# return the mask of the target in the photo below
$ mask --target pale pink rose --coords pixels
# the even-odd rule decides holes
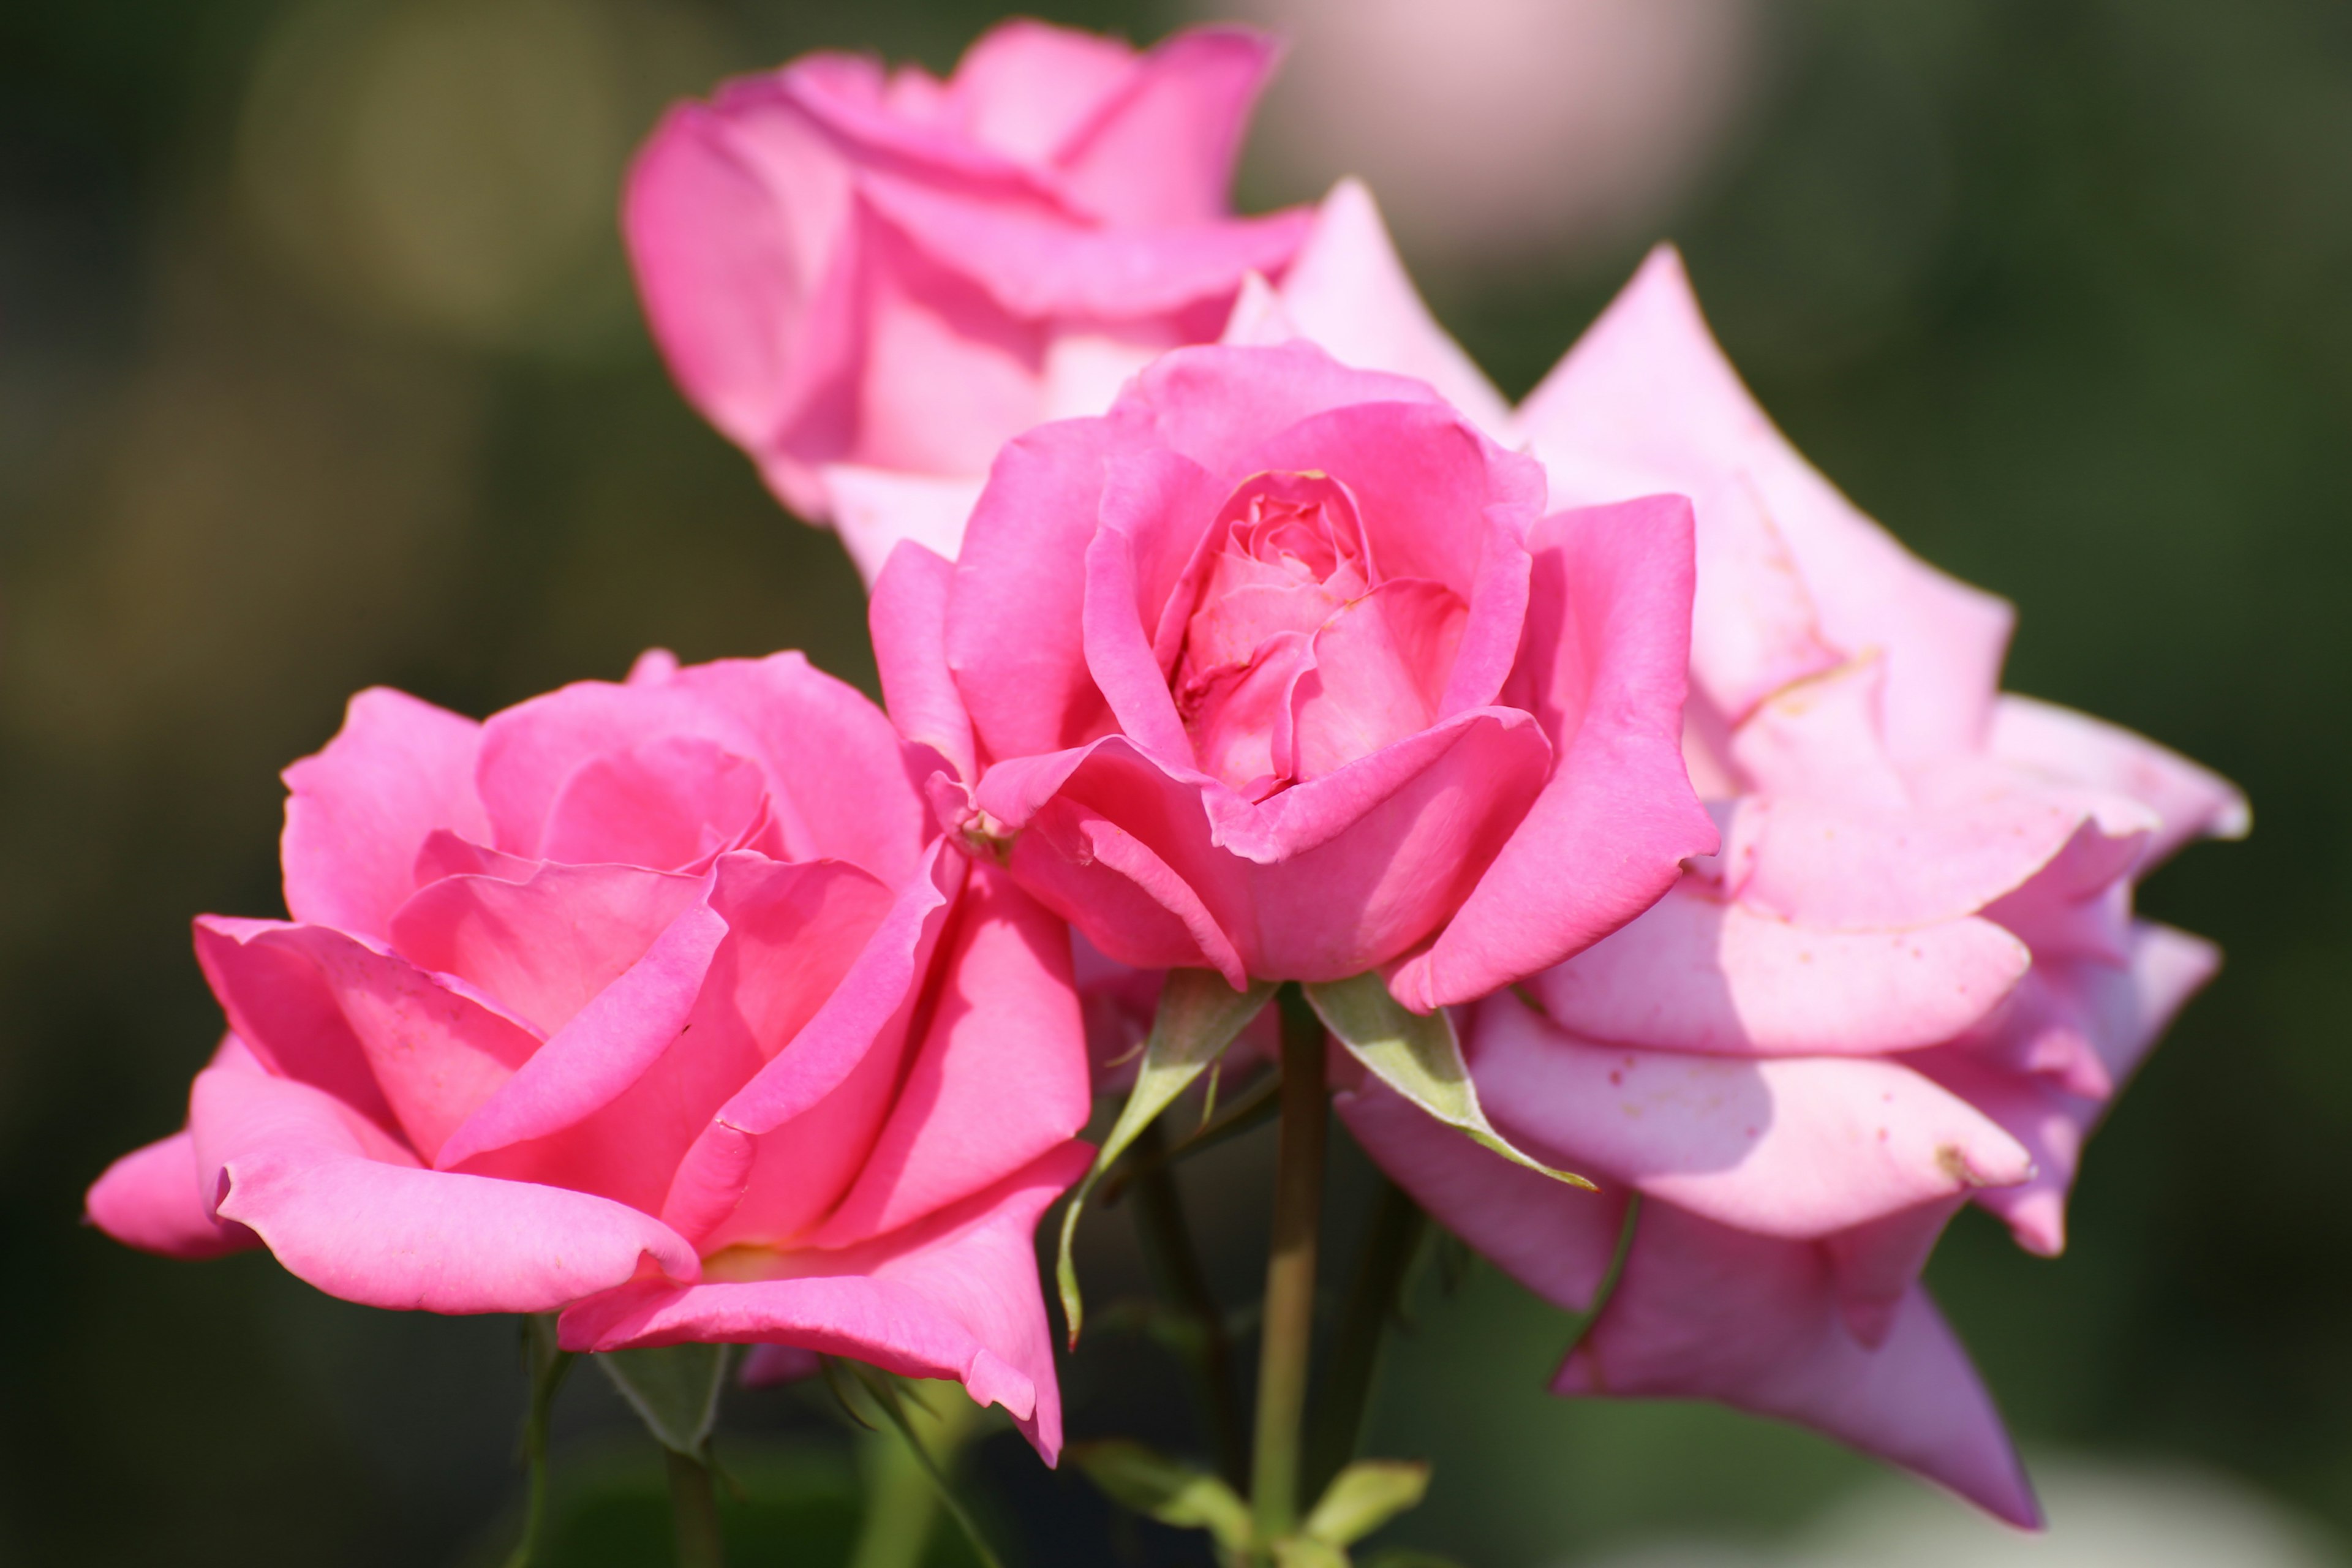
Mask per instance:
[[[911,65],[890,73],[866,57],[817,54],[672,110],[637,157],[625,194],[623,227],[654,335],[689,400],[755,459],[779,497],[810,521],[835,524],[870,582],[898,538],[911,535],[951,556],[980,479],[1003,442],[1043,420],[1101,411],[1126,376],[1164,348],[1216,338],[1245,272],[1279,273],[1304,231],[1306,214],[1234,218],[1225,195],[1246,120],[1276,54],[1266,36],[1233,26],[1187,30],[1140,54],[1118,40],[1016,20],[981,37],[945,82]]]
[[[1343,1112],[1374,1155],[1448,1225],[1554,1301],[1585,1307],[1613,1247],[1628,1188],[1649,1196],[1621,1289],[1559,1375],[1562,1393],[1705,1396],[1811,1425],[1916,1468],[2020,1523],[2036,1511],[1990,1402],[1916,1279],[1948,1215],[1971,1198],[2003,1217],[2029,1249],[2054,1254],[2081,1143],[2117,1087],[2217,962],[2208,943],[2131,915],[2132,882],[2190,837],[2245,831],[2246,805],[2225,782],[2145,740],[2068,710],[1998,691],[2010,607],[1919,563],[1834,489],[1776,431],[1713,342],[1674,253],[1662,249],[1524,406],[1511,412],[1422,310],[1360,189],[1336,193],[1282,290],[1254,289],[1234,335],[1260,342],[1303,331],[1359,363],[1426,374],[1544,462],[1554,503],[1589,503],[1668,488],[1693,498],[1698,563],[1684,750],[1725,842],[1623,930],[1461,1016],[1483,1101],[1516,1143],[1604,1183],[1599,1198],[1543,1181],[1472,1147],[1375,1086],[1342,1099]]]
[[[1385,966],[1397,996],[1418,1008],[1469,998],[1556,962],[1644,909],[1716,836],[1691,794],[1678,746],[1690,588],[1687,505],[1671,495],[1570,512],[1549,511],[1539,466],[1494,445],[1421,382],[1345,370],[1314,348],[1175,350],[1141,373],[1106,416],[1051,424],[1013,441],[998,458],[957,563],[902,544],[877,588],[875,641],[894,719],[977,783],[965,834],[1111,959],[1141,968],[1209,967],[1229,978],[1332,980]]]
[[[1065,931],[992,867],[975,867],[943,841],[921,792],[930,758],[902,742],[873,704],[793,654],[687,668],[649,653],[624,684],[579,683],[476,722],[387,689],[362,692],[328,748],[291,767],[283,852],[289,921],[200,918],[196,952],[232,1031],[193,1089],[187,1131],[119,1161],[89,1192],[91,1219],[122,1241],[176,1257],[204,1257],[257,1241],[318,1289],[364,1305],[453,1312],[562,1310],[562,1342],[581,1351],[692,1341],[765,1343],[856,1357],[911,1376],[961,1378],[976,1399],[1002,1404],[1049,1459],[1059,1447],[1058,1395],[1030,1238],[1039,1212],[1086,1166],[1087,1068]]]

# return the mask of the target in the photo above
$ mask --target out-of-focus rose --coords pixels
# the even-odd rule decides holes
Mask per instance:
[[[823,53],[723,87],[711,102],[679,105],[639,153],[625,197],[624,229],[654,335],[689,400],[756,459],[777,494],[809,520],[834,523],[869,580],[908,532],[951,556],[981,479],[1002,443],[1043,420],[1101,411],[1128,374],[1165,348],[1215,339],[1245,272],[1279,273],[1304,231],[1303,213],[1237,220],[1225,195],[1246,119],[1276,53],[1265,36],[1232,26],[1188,30],[1141,54],[1117,40],[1015,20],[981,37],[944,83],[914,66],[888,73],[870,58]]]
[[[1716,835],[1691,795],[1678,745],[1690,587],[1686,504],[1671,496],[1548,516],[1540,468],[1489,441],[1422,383],[1347,370],[1312,347],[1176,350],[1140,374],[1106,416],[1050,424],[1012,443],[996,462],[958,563],[902,545],[877,588],[875,639],[894,719],[978,781],[967,833],[1001,849],[1013,876],[1114,960],[1141,967],[1212,967],[1229,978],[1334,980],[1388,965],[1397,996],[1417,1008],[1475,996],[1566,956],[1645,908]]]
[[[649,653],[624,684],[579,683],[476,722],[386,689],[361,693],[330,746],[291,768],[283,856],[289,921],[201,917],[196,952],[232,1031],[194,1087],[187,1131],[121,1159],[90,1190],[90,1217],[120,1240],[177,1257],[205,1256],[260,1241],[295,1275],[363,1305],[452,1312],[562,1310],[562,1342],[586,1351],[691,1341],[772,1343],[856,1357],[908,1375],[961,1378],[978,1400],[1003,1404],[1048,1458],[1059,1447],[1058,1399],[1030,1238],[1037,1215],[1086,1165],[1087,1068],[1065,931],[1001,874],[948,848],[922,797],[926,755],[902,743],[871,703],[793,654],[688,668]]]
[[[1472,1146],[1373,1084],[1341,1102],[1371,1152],[1451,1227],[1556,1302],[1589,1306],[1616,1242],[1628,1189],[1648,1195],[1621,1285],[1555,1384],[1564,1393],[1699,1395],[1804,1422],[1914,1468],[2020,1523],[2036,1511],[1990,1402],[1916,1279],[1948,1217],[1970,1198],[2005,1218],[2028,1248],[2053,1254],[2082,1141],[2117,1087],[2217,961],[2208,943],[2131,915],[2133,881],[2191,837],[2243,833],[2247,807],[2228,784],[2147,741],[2079,714],[1997,691],[2010,608],[1914,559],[1803,461],[1770,425],[1712,341],[1675,256],[1661,250],[1524,406],[1512,413],[1420,308],[1360,191],[1336,194],[1282,292],[1255,290],[1234,334],[1262,341],[1304,330],[1359,363],[1419,369],[1543,461],[1555,502],[1589,502],[1668,488],[1693,498],[1698,563],[1684,751],[1725,839],[1651,910],[1613,935],[1463,1016],[1480,1098],[1512,1141],[1612,1189],[1597,1198],[1530,1175]]]

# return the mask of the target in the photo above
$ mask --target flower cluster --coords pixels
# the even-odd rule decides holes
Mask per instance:
[[[2102,721],[1998,690],[2010,609],[1912,557],[1787,445],[1715,345],[1675,255],[1662,248],[1524,405],[1512,409],[1423,309],[1361,186],[1343,183],[1316,211],[1234,217],[1224,188],[1271,46],[1238,28],[1186,32],[1147,52],[1029,22],[981,39],[950,79],[819,55],[672,111],[630,175],[625,226],[654,333],[684,391],[804,518],[835,526],[866,574],[886,711],[790,654],[686,668],[648,653],[623,684],[576,684],[476,723],[393,692],[362,692],[332,742],[287,773],[286,921],[201,918],[195,947],[229,1031],[192,1091],[187,1131],[121,1160],[89,1193],[91,1218],[123,1242],[189,1258],[260,1245],[320,1289],[381,1308],[556,1313],[567,1349],[751,1342],[961,1382],[1055,1457],[1061,1419],[1032,1231],[1088,1164],[1089,1076],[1145,1121],[1286,982],[1334,1028],[1334,1106],[1358,1142],[1426,1213],[1538,1292],[1589,1319],[1553,1385],[1562,1394],[1702,1396],[1808,1425],[1913,1468],[2021,1524],[2037,1510],[1990,1398],[1917,1279],[1945,1224],[1973,1201],[2049,1255],[2085,1136],[2217,955],[2131,910],[2134,880],[2190,838],[2244,832],[2244,801],[2212,773]],[[1244,999],[1185,1061],[1176,1038],[1207,980]]]

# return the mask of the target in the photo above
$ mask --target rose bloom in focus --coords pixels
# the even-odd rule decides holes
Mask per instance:
[[[1623,1230],[1628,1193],[1645,1195],[1620,1282],[1554,1384],[1568,1394],[1702,1396],[1807,1424],[1921,1471],[2016,1523],[2039,1514],[1989,1395],[1916,1279],[1947,1220],[1970,1200],[2000,1215],[2031,1251],[2061,1249],[2064,1198],[2087,1133],[2165,1025],[2217,966],[2209,943],[2132,915],[2132,883],[2191,837],[2243,834],[2248,809],[2226,782],[2126,731],[1997,689],[2011,609],[1914,559],[1808,465],[1773,427],[1712,341],[1677,258],[1661,249],[1549,379],[1514,412],[1425,313],[1361,189],[1342,189],[1280,288],[1254,288],[1232,336],[1263,343],[1306,336],[1354,363],[1428,375],[1496,435],[1540,458],[1555,506],[1669,489],[1693,500],[1697,564],[1684,754],[1724,838],[1720,853],[1693,858],[1661,901],[1609,938],[1458,1016],[1483,1102],[1520,1147],[1602,1180],[1602,1195],[1570,1191],[1474,1148],[1374,1082],[1340,1096],[1341,1113],[1372,1156],[1445,1224],[1535,1289],[1572,1310],[1592,1307]]]
[[[1106,416],[1049,424],[1012,443],[997,460],[956,563],[902,543],[877,587],[876,648],[894,718],[975,783],[961,829],[1109,958],[1139,968],[1213,968],[1239,988],[1251,978],[1329,981],[1385,968],[1397,997],[1418,1008],[1474,997],[1562,958],[1644,909],[1717,835],[1689,789],[1678,742],[1691,580],[1687,506],[1674,496],[1549,514],[1540,466],[1496,446],[1420,382],[1349,370],[1305,346],[1178,350],[1143,371]]]
[[[927,761],[861,696],[792,655],[685,668],[649,653],[624,684],[579,683],[476,722],[387,689],[362,692],[328,748],[291,767],[283,849],[289,921],[200,918],[195,947],[231,1030],[193,1089],[187,1131],[119,1160],[89,1192],[91,1219],[123,1242],[175,1257],[204,1257],[258,1243],[318,1289],[368,1306],[454,1312],[562,1312],[562,1344],[593,1352],[688,1341],[761,1343],[856,1357],[906,1375],[961,1379],[978,1401],[1001,1403],[1049,1461],[1060,1446],[1058,1396],[1030,1240],[1037,1215],[1086,1165],[1087,1068],[1066,931],[992,868],[973,866],[942,838],[922,795]]]
[[[1016,20],[981,37],[945,82],[913,66],[887,73],[871,58],[819,53],[673,110],[637,156],[625,195],[624,231],[652,332],[689,401],[755,458],[775,492],[803,517],[835,526],[870,582],[902,531],[951,555],[982,476],[1002,443],[1043,420],[1101,411],[1126,376],[1167,347],[1215,340],[1246,273],[1279,275],[1305,229],[1304,213],[1234,218],[1225,195],[1247,118],[1276,54],[1266,36],[1233,26],[1191,29],[1141,54],[1118,40]]]

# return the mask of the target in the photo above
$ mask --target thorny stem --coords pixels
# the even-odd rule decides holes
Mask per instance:
[[[1285,985],[1280,999],[1282,1013],[1280,1116],[1276,1178],[1263,1320],[1251,1495],[1257,1541],[1267,1543],[1290,1533],[1297,1524],[1301,1426],[1310,1368],[1317,1245],[1321,1205],[1327,1111],[1324,1066],[1325,1031],[1295,985]]]
[[[1133,1181],[1137,1230],[1155,1284],[1165,1302],[1192,1321],[1198,1339],[1192,1361],[1202,1416],[1224,1478],[1237,1489],[1246,1483],[1246,1436],[1233,1379],[1232,1348],[1223,1314],[1208,1285],[1181,1203],[1159,1123],[1154,1122],[1137,1138],[1133,1156],[1141,1169]]]

